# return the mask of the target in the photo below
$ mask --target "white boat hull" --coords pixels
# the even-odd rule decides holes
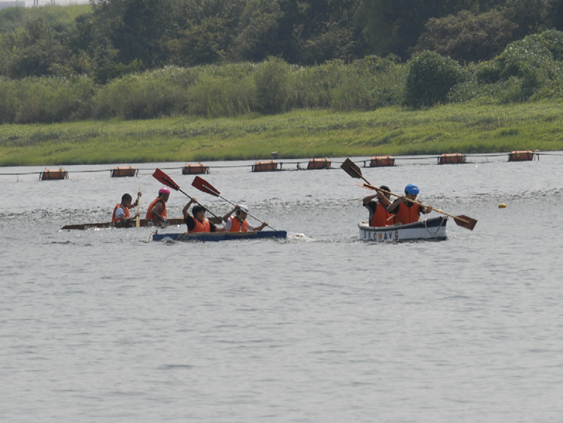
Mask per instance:
[[[398,225],[383,227],[373,227],[364,222],[358,224],[359,227],[360,239],[364,241],[389,242],[425,240],[443,240],[447,239],[446,232],[446,225],[448,218],[443,216],[423,220],[414,223],[403,225]]]

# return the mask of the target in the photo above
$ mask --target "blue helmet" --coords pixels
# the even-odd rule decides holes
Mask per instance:
[[[405,193],[408,194],[418,195],[419,193],[419,189],[416,185],[412,184],[408,184],[405,189]]]

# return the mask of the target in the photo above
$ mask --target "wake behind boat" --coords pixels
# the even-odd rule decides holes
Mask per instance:
[[[76,224],[66,225],[61,228],[63,230],[81,230],[92,229],[115,228],[136,228],[136,221],[133,219],[122,222],[110,222],[94,223]],[[159,223],[152,219],[140,219],[140,227],[162,227],[163,225]],[[170,226],[181,225],[185,224],[184,218],[173,218],[167,220],[167,224],[163,226]]]
[[[255,232],[208,232],[186,233],[173,233],[161,234],[155,233],[152,237],[152,241],[182,241],[186,242],[193,241],[221,241],[247,239],[254,239],[279,238],[283,239],[287,238],[287,231],[257,231]]]
[[[443,240],[447,239],[446,232],[446,225],[448,217],[441,216],[403,225],[397,225],[382,227],[373,227],[364,222],[358,224],[359,227],[360,239],[364,241],[389,242],[424,240]]]

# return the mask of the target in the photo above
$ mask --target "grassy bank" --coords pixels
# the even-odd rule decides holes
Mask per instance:
[[[505,152],[517,149],[563,150],[563,105],[559,100],[501,106],[481,105],[445,105],[426,110],[410,111],[399,108],[383,108],[375,111],[339,113],[327,111],[301,110],[274,116],[245,115],[233,118],[208,119],[183,117],[136,121],[90,121],[44,125],[0,125],[0,165],[46,165],[149,162],[160,161],[201,161],[247,159],[269,159],[271,152],[278,151],[281,158],[325,157],[420,154]]]

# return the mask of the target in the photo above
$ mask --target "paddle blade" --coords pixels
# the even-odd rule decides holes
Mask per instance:
[[[361,169],[348,158],[347,158],[341,166],[342,169],[352,177],[358,179],[362,178],[362,176]]]
[[[192,183],[193,186],[200,190],[204,192],[215,196],[219,196],[220,194],[221,193],[210,184],[202,178],[198,176],[197,175]]]
[[[158,168],[157,168],[153,174],[153,178],[154,177],[162,183],[167,186],[177,191],[181,188],[164,172]]]
[[[460,226],[464,227],[470,230],[473,230],[477,222],[477,220],[464,215],[460,215],[455,217],[454,218],[455,223]]]

